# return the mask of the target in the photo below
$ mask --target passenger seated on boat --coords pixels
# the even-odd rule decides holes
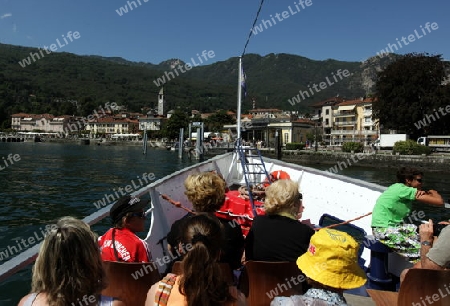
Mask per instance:
[[[278,180],[286,179],[290,179],[290,175],[286,172],[282,170],[275,170],[277,171],[272,171],[269,175],[269,180],[266,178],[262,183],[251,186],[252,194],[254,199],[258,201],[264,201],[265,197],[265,190],[269,185]],[[248,191],[246,186],[242,186],[238,188],[242,198],[247,199],[249,199],[249,196]]]
[[[112,261],[135,262],[150,262],[151,256],[147,243],[138,237],[135,233],[144,231],[146,218],[144,210],[150,200],[144,200],[127,195],[118,199],[111,209],[110,214],[114,227],[108,230],[104,235],[100,237],[98,242],[103,260]]]
[[[439,236],[435,237],[435,232],[432,219],[430,219],[428,223],[420,225],[419,229],[420,243],[421,241],[420,252],[420,260],[413,267],[413,269],[425,269],[442,270],[450,268],[450,227],[448,222],[441,222],[447,224],[440,232]],[[409,269],[405,269],[400,276],[400,280],[403,281]]]
[[[224,180],[218,174],[211,172],[205,172],[197,174],[190,175],[186,178],[184,183],[185,187],[185,193],[189,201],[191,202],[196,213],[205,213],[215,217],[219,220],[222,225],[222,229],[224,238],[220,260],[222,262],[228,263],[232,269],[237,269],[241,267],[241,262],[244,246],[244,238],[240,226],[226,219],[216,217],[214,212],[218,211],[223,204],[225,199],[225,191],[226,185]],[[182,223],[190,217],[183,218],[173,223],[170,231],[167,237],[167,241],[169,246],[169,252],[175,246],[177,246],[183,233],[180,229]]]
[[[374,237],[400,254],[413,260],[419,257],[420,243],[418,239],[417,228],[416,224],[406,224],[402,221],[411,213],[412,203],[416,200],[423,203],[433,205],[443,205],[444,201],[437,191],[433,190],[426,191],[422,190],[423,173],[418,169],[402,167],[397,171],[397,183],[393,184],[384,192],[379,196],[373,209],[372,220],[372,225]],[[411,216],[406,222],[412,223]]]
[[[285,306],[289,305],[326,306],[339,306],[348,305],[343,295],[344,290],[359,288],[365,284],[366,280],[365,274],[358,264],[358,252],[359,244],[347,233],[331,229],[324,228],[317,231],[311,238],[308,251],[297,259],[298,268],[306,275],[308,283],[312,286],[304,295],[296,295],[289,297],[275,297],[270,306],[282,305]]]
[[[210,172],[214,174],[215,174],[220,177],[225,184],[225,193],[229,191],[230,190],[226,183],[226,181],[221,173],[220,173],[215,170],[211,170]]]
[[[302,197],[299,191],[299,187],[297,183],[291,180],[278,180],[272,184],[266,189],[265,208],[265,215],[256,216],[253,221],[252,226],[246,239],[245,255],[246,260],[269,261],[286,261],[293,262],[308,249],[311,236],[315,233],[313,229],[307,225],[300,222],[299,220],[303,211]]]
[[[18,306],[46,306],[87,305],[101,305],[124,306],[123,302],[114,298],[101,295],[101,291],[106,287],[106,281],[99,250],[97,244],[95,235],[86,223],[72,217],[64,217],[59,219],[54,227],[46,236],[40,248],[32,273],[32,284],[31,293],[21,299]]]
[[[256,201],[263,202],[265,198],[265,187],[261,184],[251,185],[250,187],[254,201]],[[238,189],[239,193],[239,197],[244,199],[248,201],[250,198],[249,193],[246,186],[240,186]]]
[[[161,281],[152,286],[147,295],[145,306],[161,305],[174,306],[196,306],[221,305],[225,306],[238,305],[246,305],[245,296],[237,290],[236,286],[228,286],[227,279],[222,273],[222,269],[219,263],[222,242],[223,240],[221,223],[213,215],[203,214],[199,214],[189,218],[182,224],[180,229],[182,234],[178,245],[179,253],[183,255],[181,266],[181,274],[177,275],[170,273]]]

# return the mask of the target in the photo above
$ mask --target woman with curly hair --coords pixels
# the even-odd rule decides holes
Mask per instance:
[[[232,269],[237,269],[241,266],[241,262],[244,246],[244,238],[240,226],[233,224],[228,220],[216,217],[215,213],[223,205],[225,198],[226,183],[219,175],[213,172],[204,172],[198,174],[190,175],[186,178],[184,183],[185,187],[185,193],[189,201],[191,202],[196,213],[205,213],[218,219],[222,226],[222,232],[224,236],[224,241],[221,254],[220,261],[229,264]],[[182,224],[190,215],[175,222],[174,223],[167,237],[167,241],[169,245],[169,250],[178,245],[183,232],[180,229]]]
[[[32,276],[32,288],[31,293],[21,299],[18,306],[51,306],[96,305],[125,306],[123,302],[110,297],[102,296],[101,292],[106,286],[106,281],[96,237],[87,224],[72,217],[64,217],[59,219],[54,227],[44,239],[34,266]]]
[[[216,218],[205,214],[199,214],[189,218],[182,224],[181,229],[182,235],[180,239],[180,244],[176,247],[180,249],[180,253],[184,253],[184,249],[187,251],[183,257],[181,264],[181,274],[177,275],[170,273],[161,281],[152,286],[147,295],[145,306],[163,305],[172,306],[208,306],[212,305],[223,306],[229,306],[233,305],[246,306],[245,296],[237,290],[235,286],[229,286],[225,277],[222,272],[219,261],[221,251],[222,237],[221,225]]]
[[[266,196],[264,204],[265,211],[265,215],[257,216],[253,221],[252,226],[246,238],[245,256],[247,260],[272,261],[286,261],[293,262],[308,249],[311,236],[315,233],[313,229],[307,225],[299,221],[303,211],[302,196],[299,192],[297,183],[288,179],[274,181],[266,190]]]

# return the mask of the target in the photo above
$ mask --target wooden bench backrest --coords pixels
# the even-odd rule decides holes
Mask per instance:
[[[143,306],[145,303],[147,293],[151,286],[160,280],[160,275],[155,263],[130,263],[120,262],[104,261],[103,264],[107,278],[108,286],[102,291],[102,295],[110,296],[118,298],[123,301],[126,305],[133,306]]]
[[[249,261],[245,264],[245,268],[240,280],[239,289],[244,293],[247,298],[247,302],[249,306],[267,306],[275,296],[289,296],[297,294],[303,294],[303,282],[296,285],[293,283],[298,283],[299,276],[302,276],[301,281],[305,279],[303,275],[294,262],[277,262],[255,261]],[[294,282],[290,279],[294,277]]]
[[[414,269],[410,269],[406,275],[405,279],[402,283],[399,291],[398,302],[398,306],[421,306],[425,305],[442,306],[446,306],[450,305],[450,270],[444,270]]]
[[[410,269],[406,275],[404,280],[401,285],[399,292],[393,292],[367,289],[367,290],[377,306],[421,306],[425,305],[442,306],[446,306],[450,305],[450,271],[448,270]]]
[[[371,289],[367,289],[367,292],[374,302],[376,306],[396,306],[398,303],[398,292],[388,291],[379,290]]]

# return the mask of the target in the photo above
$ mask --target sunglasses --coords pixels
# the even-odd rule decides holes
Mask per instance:
[[[137,213],[132,213],[131,216],[142,218],[145,218],[146,217],[146,213],[144,212],[135,212]]]
[[[299,193],[298,200],[302,200],[303,198],[302,193]]]

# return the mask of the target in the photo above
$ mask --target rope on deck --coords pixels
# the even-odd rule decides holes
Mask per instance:
[[[337,224],[332,224],[328,226],[320,228],[315,228],[316,231],[325,228],[333,228],[338,226],[347,224],[353,221],[355,221],[363,218],[372,214],[372,212],[370,212],[366,214],[355,218],[350,220],[345,221]]]
[[[188,212],[192,214],[196,214],[195,212],[188,208],[181,205],[181,202],[177,201],[174,200],[170,198],[171,197],[165,194],[160,194],[160,195],[163,199],[167,201],[171,204]]]

